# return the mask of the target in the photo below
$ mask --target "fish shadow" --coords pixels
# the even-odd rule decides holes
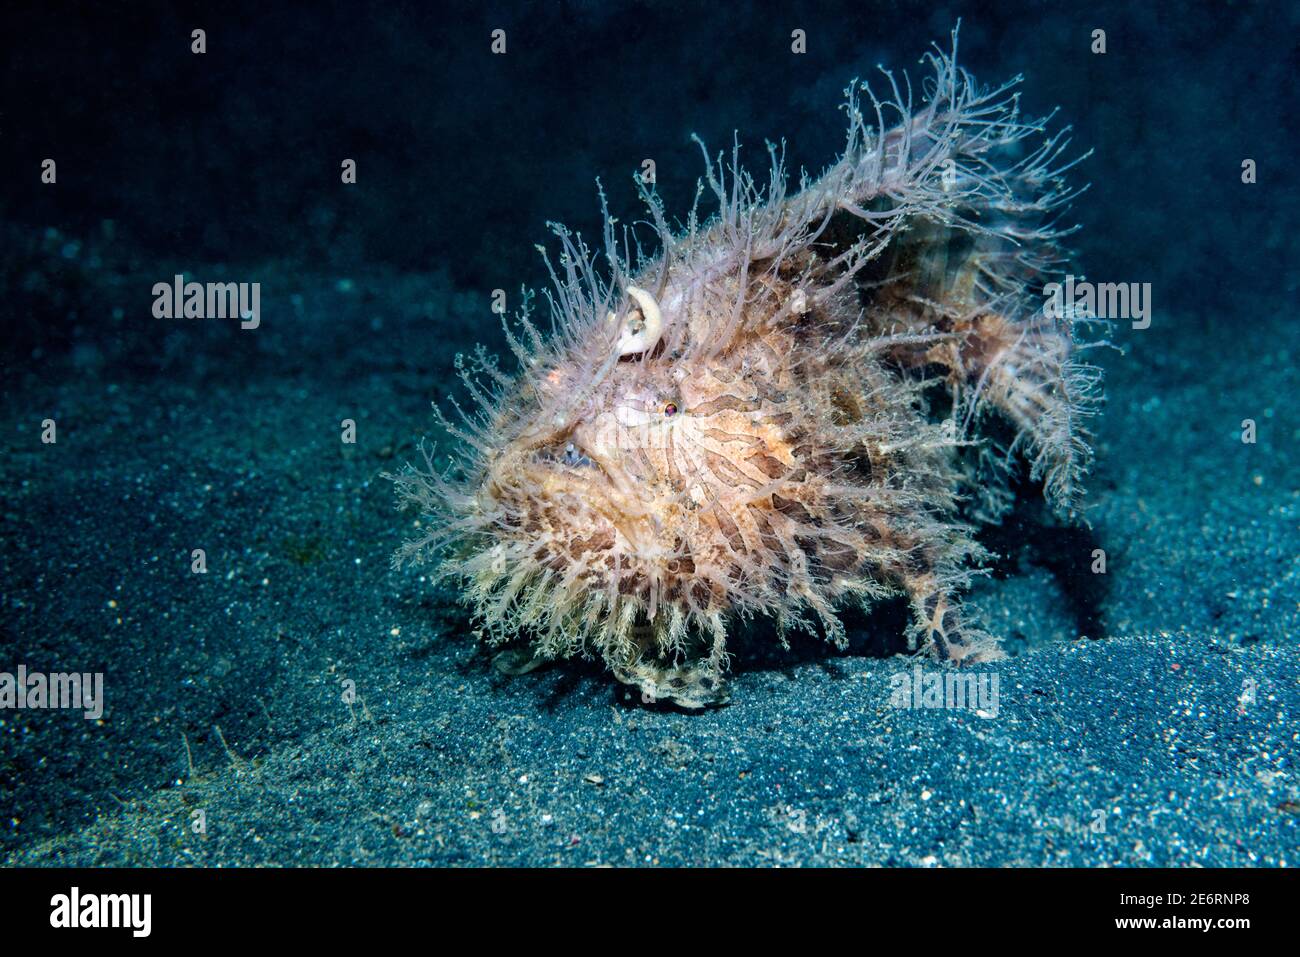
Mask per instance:
[[[1066,610],[1081,637],[1099,638],[1107,633],[1104,614],[1110,588],[1108,575],[1092,573],[1095,550],[1102,548],[1094,529],[1085,525],[1068,524],[1057,518],[1044,504],[1041,486],[1026,481],[1016,488],[1015,504],[1000,524],[980,526],[975,537],[990,553],[984,565],[995,580],[1005,580],[1024,573],[1026,564],[1046,569],[1056,582],[1068,606]],[[729,641],[733,674],[778,672],[794,680],[796,668],[813,663],[834,680],[850,676],[839,662],[853,658],[886,658],[917,653],[908,647],[907,633],[912,621],[907,600],[900,596],[878,602],[869,610],[849,606],[838,613],[846,629],[847,646],[837,648],[820,634],[786,633],[783,640],[772,620],[755,619],[733,628]],[[1025,638],[1016,633],[995,636],[1011,656],[1019,653]]]
[[[1107,633],[1105,614],[1110,592],[1109,574],[1092,572],[1097,553],[1105,551],[1095,529],[1085,524],[1069,523],[1055,516],[1045,504],[1040,484],[1024,482],[1015,488],[1016,505],[1000,524],[982,526],[976,538],[990,553],[988,566],[995,580],[1003,580],[1022,573],[1027,564],[1048,570],[1055,580],[1066,602],[1078,636],[1098,639]]]

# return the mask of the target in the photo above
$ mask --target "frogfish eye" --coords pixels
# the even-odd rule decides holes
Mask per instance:
[[[674,403],[670,402],[665,405],[663,411],[665,416],[669,416],[670,417],[676,415],[678,411],[678,406]]]
[[[564,465],[575,468],[587,466],[591,464],[590,459],[579,451],[573,443],[567,443],[563,458]]]

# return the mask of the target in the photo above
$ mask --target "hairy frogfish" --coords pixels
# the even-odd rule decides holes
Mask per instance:
[[[602,240],[594,247],[559,225],[543,304],[532,295],[503,326],[516,366],[506,370],[485,348],[456,359],[468,397],[438,418],[451,440],[450,457],[433,453],[394,476],[401,505],[419,509],[419,533],[396,553],[397,564],[428,561],[460,585],[485,641],[513,650],[516,672],[559,657],[599,656],[615,677],[651,698],[694,709],[727,700],[728,636],[765,616],[782,642],[791,628],[819,632],[841,647],[848,642],[840,612],[899,595],[910,605],[909,648],[955,664],[998,657],[1000,645],[963,607],[962,596],[988,556],[973,537],[978,524],[999,522],[1013,504],[1018,475],[1067,521],[1076,516],[1091,455],[1087,425],[1099,402],[1100,372],[1082,360],[1090,318],[1045,308],[1043,289],[1070,269],[1060,214],[1077,192],[1066,184],[1068,137],[1020,114],[1016,82],[985,89],[956,64],[956,35],[950,52],[935,49],[926,59],[927,80],[914,103],[910,84],[884,73],[885,98],[855,81],[846,93],[847,145],[824,173],[788,181],[781,147],[768,145],[769,174],[757,179],[740,167],[738,147],[714,158],[704,147],[704,176],[687,219],[672,226],[655,187],[635,177],[649,220],[635,229],[617,224],[606,209]],[[550,317],[545,332],[533,316],[542,304]]]

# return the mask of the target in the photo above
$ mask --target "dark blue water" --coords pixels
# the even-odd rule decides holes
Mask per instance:
[[[1295,154],[1300,7],[1292,3],[854,3],[817,4],[549,3],[360,11],[353,3],[315,3],[312,14],[239,4],[217,13],[158,3],[98,7],[28,4],[7,12],[0,134],[0,277],[5,301],[0,479],[0,668],[103,674],[106,710],[97,721],[66,710],[0,710],[0,846],[15,863],[702,864],[1296,864],[1294,761],[1300,532]],[[809,641],[737,664],[736,704],[701,716],[643,707],[588,661],[508,680],[494,670],[454,592],[387,566],[409,526],[379,474],[416,455],[415,440],[434,431],[427,404],[454,388],[453,357],[478,342],[504,348],[490,294],[546,281],[536,249],[552,219],[595,236],[601,223],[596,178],[621,220],[641,216],[630,178],[651,158],[671,215],[686,216],[703,165],[692,132],[718,150],[737,134],[752,167],[764,168],[763,142],[785,140],[791,167],[820,171],[843,146],[842,88],[881,65],[923,77],[917,58],[961,21],[959,61],[986,84],[1023,74],[1023,110],[1070,124],[1089,190],[1072,207],[1081,276],[1151,286],[1152,324],[1114,330],[1086,534],[1026,522],[989,533],[1000,560],[971,600],[1017,655],[1002,665],[999,718],[888,709],[890,685],[915,663],[873,655],[873,633],[898,625],[898,608],[859,624],[848,655]],[[175,277],[262,284],[262,324],[156,318],[152,289]],[[1109,557],[1104,583],[1090,569],[1094,545]],[[188,827],[197,806],[214,822],[205,836]],[[1102,809],[1110,829],[1077,839]],[[505,30],[506,54],[491,53],[493,30]]]

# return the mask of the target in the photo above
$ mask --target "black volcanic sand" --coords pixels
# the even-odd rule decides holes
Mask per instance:
[[[1090,533],[1051,527],[1029,506],[987,540],[1002,556],[972,600],[1017,655],[996,665],[1001,694],[998,715],[890,708],[890,677],[913,669],[913,659],[872,657],[900,625],[897,607],[858,622],[848,655],[805,639],[786,653],[754,637],[741,651],[730,707],[697,715],[644,706],[592,663],[564,663],[515,679],[497,673],[454,594],[388,562],[415,517],[396,513],[384,471],[415,455],[415,439],[434,430],[427,403],[451,389],[453,354],[495,334],[485,295],[460,292],[442,275],[305,275],[269,262],[261,273],[263,327],[245,332],[227,320],[155,320],[141,310],[141,291],[174,270],[115,257],[105,240],[10,229],[8,287],[41,299],[34,314],[68,316],[58,332],[16,325],[7,358],[0,457],[3,668],[104,671],[108,702],[101,722],[64,712],[0,712],[0,839],[6,864],[184,865],[481,864],[1283,865],[1300,863],[1300,787],[1295,776],[1300,492],[1299,349],[1293,323],[1257,309],[1248,366],[1228,356],[1223,333],[1158,312],[1151,330],[1115,332],[1126,353],[1104,352],[1110,408],[1100,423]],[[58,421],[57,444],[39,442],[42,419]],[[222,267],[186,265],[191,276],[223,279]],[[208,574],[191,573],[193,548],[206,549]],[[356,445],[339,441],[343,418],[357,422]],[[1258,443],[1240,441],[1244,418],[1258,422]],[[1106,575],[1090,572],[1096,547],[1106,550]]]

